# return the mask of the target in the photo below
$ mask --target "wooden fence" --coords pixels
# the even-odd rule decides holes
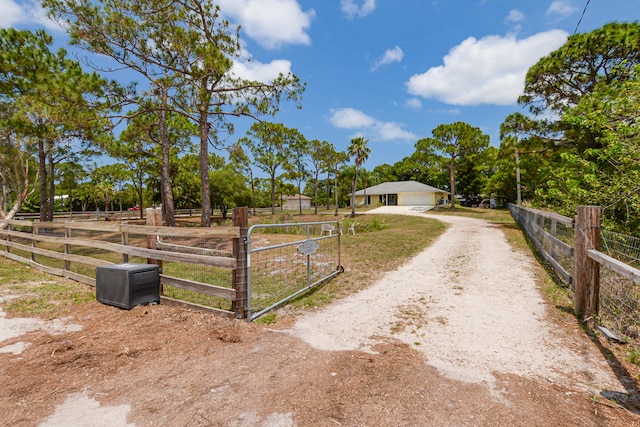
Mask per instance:
[[[582,321],[588,321],[597,317],[600,309],[600,267],[603,266],[637,285],[640,284],[640,270],[616,259],[601,251],[601,226],[600,222],[601,210],[600,206],[579,206],[575,219],[548,212],[517,206],[510,203],[509,208],[512,215],[527,234],[542,256],[552,267],[560,279],[575,291],[574,306],[575,312]],[[632,317],[637,317],[638,313],[631,313]]]
[[[246,253],[242,239],[247,229],[247,208],[239,208],[234,211],[234,227],[160,227],[158,216],[147,213],[147,226],[112,222],[81,222],[71,221],[43,223],[25,220],[0,220],[0,255],[16,261],[23,262],[48,273],[69,278],[95,287],[95,267],[130,262],[155,263],[161,266],[161,290],[165,287],[204,295],[216,300],[228,301],[228,308],[210,306],[161,295],[161,302],[168,304],[176,304],[229,316],[246,316]]]

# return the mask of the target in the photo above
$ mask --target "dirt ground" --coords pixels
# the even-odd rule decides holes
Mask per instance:
[[[526,277],[531,275],[527,260],[509,250],[502,234],[481,221],[454,220],[448,232],[425,252],[356,297],[357,309],[342,300],[322,310],[298,313],[284,308],[276,325],[251,324],[161,305],[140,306],[128,311],[92,302],[73,307],[67,318],[32,321],[0,316],[0,426],[263,426],[268,427],[321,426],[640,426],[637,385],[638,372],[610,352],[612,344],[589,336],[575,324],[575,318],[545,302]],[[477,234],[477,245],[460,236],[460,227]],[[478,274],[476,269],[491,262],[489,278]],[[404,283],[406,298],[398,298],[397,283]],[[521,284],[505,290],[503,281]],[[0,302],[12,296],[3,291]]]

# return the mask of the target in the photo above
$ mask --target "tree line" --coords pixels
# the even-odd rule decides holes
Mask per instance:
[[[52,220],[54,209],[113,209],[161,204],[167,225],[175,225],[175,208],[201,208],[201,226],[210,226],[212,206],[225,213],[233,206],[271,207],[273,214],[283,195],[304,194],[312,197],[314,209],[350,205],[355,215],[354,191],[387,181],[415,180],[467,197],[495,197],[507,202],[520,202],[572,216],[578,204],[603,205],[603,222],[609,229],[636,234],[640,217],[637,105],[639,100],[640,28],[638,23],[611,23],[591,32],[570,36],[564,46],[543,58],[528,71],[522,96],[517,100],[522,111],[507,116],[501,126],[499,147],[490,145],[489,136],[464,121],[439,125],[415,144],[415,153],[394,163],[364,168],[371,151],[363,137],[354,138],[344,152],[327,140],[307,140],[300,131],[272,120],[283,102],[293,102],[299,109],[305,84],[291,72],[267,82],[247,80],[233,74],[233,62],[242,59],[239,30],[221,18],[220,9],[213,0],[109,0],[82,3],[75,0],[43,0],[50,17],[64,25],[74,46],[109,59],[91,71],[63,49],[52,51],[52,37],[43,31],[0,29],[0,180],[0,218],[11,218],[22,209],[38,209],[41,221]],[[228,144],[237,117],[254,120],[245,135]],[[106,77],[124,68],[144,85],[124,85]]]

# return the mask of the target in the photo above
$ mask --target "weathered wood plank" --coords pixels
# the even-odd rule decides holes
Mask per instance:
[[[530,234],[531,241],[533,242],[541,256],[550,263],[556,272],[567,284],[571,284],[573,281],[572,275],[567,272],[549,253],[547,253],[541,242],[535,239],[533,235]],[[547,235],[550,237],[552,235]]]
[[[11,225],[23,226],[32,227],[34,222],[33,221],[25,220],[9,220],[4,219],[0,220],[0,226],[2,226],[6,224]]]
[[[220,253],[226,252],[230,256],[232,254],[227,251],[205,248],[201,248],[182,245],[170,244],[161,242],[157,242],[156,247],[161,250],[173,252],[177,252],[194,254],[212,256],[224,256]]]
[[[57,243],[63,245],[67,244],[101,249],[117,253],[125,254],[138,257],[200,265],[212,266],[224,268],[235,268],[235,259],[230,257],[212,256],[172,252],[127,246],[119,244],[97,240],[78,238],[70,238],[46,236],[39,236],[28,233],[12,234],[12,235],[27,239],[31,239],[37,241]],[[19,248],[26,251],[37,253],[30,246],[28,250],[22,244]],[[14,242],[3,241],[3,245],[10,246]],[[54,256],[46,253],[46,256]],[[59,259],[65,259],[60,257],[55,257]]]
[[[207,228],[199,227],[174,227],[137,225],[114,223],[97,223],[75,222],[65,222],[65,227],[73,230],[96,231],[121,232],[150,236],[171,237],[204,237],[228,239],[238,236],[239,231],[237,227],[211,227]]]
[[[235,300],[236,296],[236,291],[231,288],[226,288],[199,282],[182,279],[164,275],[161,275],[161,282],[165,285],[177,287],[183,289],[197,292],[205,294],[230,300],[231,301]]]
[[[111,262],[102,260],[95,258],[83,256],[82,255],[66,254],[41,248],[33,247],[10,241],[3,242],[3,246],[6,246],[34,254],[44,256],[55,259],[67,261],[76,262],[87,265],[96,266],[100,266],[114,264]]]
[[[155,235],[162,237],[205,237],[227,239],[239,236],[239,227],[175,227],[153,226],[146,226],[122,224],[122,230],[132,234]]]
[[[573,256],[574,252],[574,248],[559,239],[551,234],[547,233],[547,236],[552,244],[556,247],[555,248],[560,250],[564,253],[570,256]]]
[[[589,258],[603,265],[637,284],[640,284],[640,270],[626,264],[601,252],[592,249],[588,251]]]
[[[545,258],[553,267],[556,272],[561,278],[565,283],[570,284],[573,282],[573,277],[565,270],[563,266],[558,263],[554,258],[545,253]]]
[[[5,257],[14,261],[20,262],[26,264],[30,264],[28,263],[32,261],[30,259],[22,257],[16,254],[10,252],[2,251],[1,250],[0,255],[1,255]]]
[[[561,250],[565,253],[569,255],[573,256],[574,252],[574,248],[559,239],[548,232],[543,228],[536,224],[531,224],[529,228],[530,228],[530,236],[542,236],[543,239],[549,239],[550,243],[556,246],[556,248]]]
[[[170,306],[174,306],[201,312],[214,314],[222,316],[228,318],[236,318],[235,313],[230,311],[209,307],[187,302],[173,299],[165,296],[161,296],[161,304]]]
[[[61,222],[63,228],[74,230],[92,231],[113,232],[121,232],[121,224],[116,222]]]
[[[68,278],[87,285],[94,287],[96,286],[96,282],[95,278],[92,278],[81,274],[66,270],[63,270],[64,276]]]
[[[572,227],[574,226],[574,219],[560,215],[556,213],[539,210],[535,209],[519,207],[514,208],[519,209],[533,213],[538,216],[549,218],[567,226]]]

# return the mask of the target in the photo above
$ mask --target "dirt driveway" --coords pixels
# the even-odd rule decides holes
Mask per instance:
[[[451,224],[447,232],[425,251],[359,294],[316,311],[286,315],[275,325],[263,326],[160,306],[136,307],[128,312],[94,302],[76,307],[68,318],[24,327],[25,319],[0,319],[0,354],[0,424],[10,426],[404,426],[640,426],[633,399],[637,386],[601,343],[578,328],[573,317],[547,304],[533,280],[534,260],[510,248],[501,231],[485,221],[444,215],[438,218]]]

